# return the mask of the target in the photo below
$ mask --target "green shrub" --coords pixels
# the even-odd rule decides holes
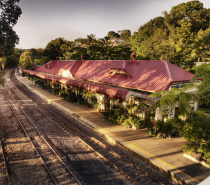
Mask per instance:
[[[202,158],[203,158],[203,160],[209,164],[210,164],[210,143],[208,142],[204,142],[206,143],[201,143],[199,148],[197,149],[197,153],[200,153]]]
[[[121,107],[118,105],[114,105],[112,109],[109,109],[104,112],[105,117],[110,121],[116,124],[119,124],[128,127],[135,127],[136,129],[145,128],[146,128],[148,124],[151,125],[150,120],[148,123],[148,119],[146,122],[146,120],[134,115],[135,114],[130,114],[130,110],[129,112],[126,108]]]
[[[184,152],[190,153],[194,152],[200,155],[201,155],[202,159],[206,161],[208,163],[210,163],[210,119],[208,118],[207,118],[206,114],[200,111],[195,111],[197,112],[192,113],[188,119],[185,123],[183,127],[182,134],[187,141],[187,145],[186,143],[184,147]]]
[[[182,121],[177,118],[174,118],[170,119],[164,122],[165,121],[159,121],[157,124],[157,132],[162,133],[160,134],[165,134],[166,136],[170,136],[175,137],[179,136],[179,132],[177,131],[181,130],[182,126]]]

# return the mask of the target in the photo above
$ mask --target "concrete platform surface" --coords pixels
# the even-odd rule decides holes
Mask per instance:
[[[155,137],[151,137],[147,135],[147,129],[134,130],[118,125],[116,125],[105,119],[103,115],[95,110],[85,106],[75,103],[71,103],[64,100],[57,96],[52,94],[45,90],[41,88],[36,86],[30,81],[16,73],[17,79],[25,85],[32,91],[46,101],[50,103],[64,111],[70,114],[74,114],[78,115],[78,121],[84,122],[90,126],[96,129],[103,134],[112,142],[119,145],[125,149],[138,157],[142,159],[162,172],[166,173],[181,184],[198,184],[205,179],[210,175],[210,169],[205,167],[200,164],[193,161],[183,156],[182,147],[187,141],[183,138],[163,139],[159,139]]]

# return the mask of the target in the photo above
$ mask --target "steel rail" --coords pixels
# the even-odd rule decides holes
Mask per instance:
[[[163,185],[163,183],[153,177],[139,167],[134,164],[114,151],[109,147],[105,145],[102,143],[105,147],[116,155],[120,157],[120,158],[128,163],[135,168],[135,169],[140,171],[145,174],[145,177],[149,177],[150,178],[155,182],[161,185]],[[137,183],[136,181],[127,174],[125,173],[118,167],[101,154],[97,151],[91,146],[82,139],[80,138],[81,140],[87,144],[88,144],[88,146],[100,156],[106,160],[108,162],[116,169],[122,173],[122,174],[126,176],[135,183]],[[39,106],[34,100],[32,100],[37,108],[38,109],[43,113],[49,117],[55,119],[53,120],[57,120],[57,123],[63,127],[69,132],[72,134],[73,134],[71,130],[65,125],[59,121],[58,122],[58,117],[53,116],[48,113],[42,108],[40,108],[40,104]],[[76,121],[72,115],[70,115],[72,119],[73,119],[72,124],[78,129],[73,122],[74,120]],[[93,139],[97,142],[101,143],[100,141],[95,138]],[[15,83],[15,84],[19,89],[19,85]],[[81,130],[85,133],[89,135],[89,134],[85,132],[87,131]],[[21,91],[27,96],[26,92]],[[49,107],[47,108],[52,110],[50,111],[54,111]],[[62,117],[62,119],[66,120],[66,119]],[[61,117],[60,114],[59,117]],[[21,89],[22,91],[22,88]]]
[[[5,97],[6,99],[9,104],[10,107],[15,116],[22,128],[26,135],[29,139],[34,147],[34,148],[39,155],[39,156],[48,172],[51,177],[56,185],[57,185],[57,183],[55,179],[49,170],[41,156],[39,152],[36,148],[34,144],[29,136],[26,131],[17,115],[11,104],[7,98],[5,95]],[[5,90],[8,92],[6,89]]]
[[[95,138],[93,136],[92,141],[93,139],[95,143],[99,143],[99,145],[103,145],[104,146],[115,155],[119,158],[123,160],[132,166],[135,170],[139,170],[140,171],[146,176],[143,177],[148,177],[150,178],[157,183],[161,185],[163,185],[163,183],[162,183],[156,179],[140,168],[134,164],[129,161],[125,158],[118,154],[113,150],[105,145]],[[84,142],[95,152],[111,165],[117,170],[124,175],[129,179],[135,183],[136,184],[138,184],[139,183],[127,174],[121,169],[118,167],[112,162],[105,157],[99,152],[81,138],[77,136],[80,140]],[[70,133],[70,134],[75,135],[64,123],[63,125],[63,121],[61,121],[61,117],[59,120],[60,115],[57,116],[59,117],[55,117],[48,113],[42,108],[38,105],[37,104],[35,105],[39,111],[43,113],[47,116],[55,120],[57,124],[58,124]],[[84,131],[83,132],[88,135],[90,135]],[[65,118],[62,118],[63,119],[65,120]],[[50,109],[49,106],[48,109]]]
[[[2,147],[3,158],[5,165],[7,178],[8,180],[8,184],[11,185],[12,185],[9,175],[8,167],[7,166],[7,162],[5,156],[4,147],[3,149],[3,145],[2,142],[3,144],[2,139],[1,137],[0,141],[1,149]]]
[[[89,146],[90,148],[91,149],[99,156],[111,166],[116,170],[129,179],[135,184],[138,184],[135,180],[125,173],[110,161],[102,155],[92,147],[88,144],[88,148]],[[42,113],[43,113],[47,116],[55,120],[55,116],[54,118],[53,116],[49,114],[38,105],[37,104],[37,103],[32,100],[34,103],[34,104],[38,110]],[[69,128],[67,128],[64,124],[60,123],[56,122],[70,133],[74,135],[74,136],[76,135],[72,133]],[[80,140],[86,144],[87,144],[86,142],[79,137],[77,136],[79,140]],[[11,97],[12,98],[14,99],[11,95],[9,91],[8,93]],[[26,95],[28,94],[23,93]],[[24,110],[23,113],[25,114]],[[31,119],[29,118],[28,118],[29,120]],[[40,135],[42,135],[41,132]],[[33,122],[32,124],[34,125]],[[37,131],[39,132],[38,129]],[[27,118],[27,115],[26,116]]]
[[[79,185],[81,185],[81,184],[78,179],[77,179],[73,173],[64,162],[56,152],[46,140],[44,137],[36,127],[30,119],[23,110],[12,96],[8,90],[6,89],[5,89],[8,93],[9,95],[15,103],[25,116],[28,120],[33,126],[37,133],[38,132],[39,134],[45,142],[50,148],[53,152],[59,159],[70,173],[75,180]],[[16,117],[20,124],[27,136],[29,138],[35,149],[39,155],[43,162],[45,167],[55,183],[56,184],[58,184],[55,179],[54,177],[45,163],[43,158],[42,158],[40,153],[36,148],[36,147],[28,134],[17,115],[15,111],[11,105],[11,103],[7,100],[8,101],[11,108]]]
[[[8,180],[8,184],[11,185],[12,184],[9,176],[9,172],[6,159],[5,154],[4,148],[3,145],[2,138],[0,138],[0,143],[2,150],[3,158],[5,166],[7,178]],[[1,92],[2,94],[2,89]]]

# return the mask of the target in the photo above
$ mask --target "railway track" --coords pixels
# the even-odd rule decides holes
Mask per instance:
[[[37,109],[44,114],[54,120],[56,125],[60,127],[63,131],[64,130],[70,134],[68,135],[75,135],[75,134],[91,147],[92,150],[102,157],[113,167],[120,172],[124,174],[127,178],[131,179],[134,184],[163,184],[158,180],[153,177],[141,169],[137,166],[133,164],[128,160],[124,158],[95,138],[91,136],[87,132],[83,131],[77,127],[75,125],[76,120],[74,118],[66,119],[62,116],[56,113],[58,112],[53,109],[52,109],[50,105],[46,105],[41,104],[37,105],[36,104]]]
[[[18,121],[26,135],[34,146],[34,148],[39,155],[45,167],[52,179],[55,185],[56,184],[80,184],[80,183],[76,177],[75,177],[71,171],[65,164],[62,160],[48,143],[41,134],[36,128],[32,121],[31,121],[22,109],[15,101],[14,99],[7,90],[2,90],[3,94],[11,109]],[[9,180],[9,176],[8,174],[8,178]],[[4,163],[7,164],[7,162]],[[9,183],[10,185],[10,180]]]
[[[7,162],[5,156],[4,148],[2,142],[3,144],[2,139],[1,137],[0,142],[0,158],[1,164],[0,162],[1,166],[0,164],[0,170],[3,172],[0,174],[5,174],[1,176],[1,181],[0,183],[4,184],[8,184],[11,185],[11,182],[8,171],[8,167]]]
[[[135,184],[131,180],[126,177],[121,171],[109,164],[106,159],[101,157],[85,143],[77,137],[69,133],[67,134],[68,138],[68,141],[73,140],[74,145],[63,148],[59,148],[62,147],[62,142],[57,139],[54,140],[48,137],[50,136],[44,133],[51,129],[49,129],[40,131],[37,124],[35,125],[36,120],[34,118],[35,116],[31,118],[26,114],[24,109],[34,109],[36,103],[30,101],[30,99],[22,100],[19,97],[17,101],[13,98],[13,94],[16,98],[21,96],[17,88],[12,85],[7,85],[9,90],[2,90],[4,94],[5,100],[9,102],[10,108],[16,116],[25,134],[30,140],[42,160],[45,167],[53,180],[54,184],[73,184],[76,182],[67,182],[63,179],[59,179],[59,175],[64,176],[64,171],[56,164],[58,163],[53,154],[56,153],[58,158],[62,160],[64,165],[68,168],[73,168],[74,174],[76,174],[79,180],[75,183],[90,184]],[[68,132],[65,130],[61,133],[62,128],[59,132],[61,136]],[[83,155],[78,152],[86,152],[85,157],[79,157]],[[85,145],[86,151],[79,145]],[[37,115],[37,110],[41,111],[36,108],[34,111]],[[51,133],[50,132],[51,136],[55,136],[56,134]],[[48,117],[45,115],[41,115],[41,117]],[[14,184],[18,183],[13,180]],[[81,170],[81,166],[85,168]],[[80,168],[76,169],[78,165]],[[53,149],[53,152],[49,151]],[[76,163],[74,160],[76,157]],[[73,166],[71,163],[74,162]],[[61,145],[59,146],[59,142]],[[54,126],[58,127],[57,125]],[[69,178],[66,179],[69,180]]]
[[[0,184],[32,184],[35,182],[41,184],[45,182],[49,184],[56,184],[52,180],[45,168],[39,156],[29,139],[24,132],[20,125],[18,121],[7,102],[2,94],[2,91],[0,91],[0,96],[1,106],[0,113],[1,121],[0,119],[1,143],[1,150],[0,154],[2,161],[1,159],[0,164],[2,167],[0,171],[0,175],[4,179],[0,178]],[[1,170],[4,169],[4,171]]]
[[[62,161],[65,166],[65,167],[69,169],[66,165],[71,166],[66,158],[65,153],[69,153],[70,151],[64,152],[64,154],[58,148],[60,147],[59,145],[55,146],[55,145],[62,142],[56,142],[56,144],[55,144],[44,134],[39,131],[38,130],[35,125],[31,122],[29,117],[24,113],[25,111],[24,112],[13,98],[14,105],[15,103],[21,111],[22,113],[16,111],[15,115],[16,114],[19,120],[21,120],[22,124],[21,124],[23,129],[34,145],[34,146],[41,157],[44,163],[46,168],[51,176],[53,180],[56,184],[64,183],[59,180],[56,176],[55,172],[58,172],[58,176],[62,174],[62,178],[65,174],[61,167],[57,167],[58,163],[58,160],[54,158],[56,157],[50,151],[46,151],[46,147],[50,147],[59,159],[64,159],[64,161]],[[68,137],[71,137],[71,141],[72,139],[77,144],[71,148],[71,154],[72,153],[76,153],[76,151],[72,151],[74,147],[78,149],[78,146],[75,146],[77,145],[82,143],[83,141],[79,138],[75,136],[72,137],[72,133],[68,133]],[[118,168],[114,166],[109,162],[110,167],[115,170],[118,171],[114,173],[114,177],[121,178],[127,178],[126,174],[122,173]],[[26,124],[26,120],[23,119],[27,118],[33,126],[30,126]],[[88,172],[82,172],[86,175],[84,176],[89,176],[89,171],[85,170]],[[103,157],[103,161],[107,164],[108,161]],[[95,152],[91,149],[90,149],[89,153],[93,153]],[[49,166],[49,164],[54,164],[52,163],[56,163],[56,168],[55,165]],[[132,184],[132,183],[127,180],[126,184]],[[40,148],[45,148],[45,151],[40,150]],[[85,142],[86,148],[91,148],[86,144]],[[58,170],[53,171],[54,168],[57,169],[59,168],[59,172]],[[37,140],[37,135],[41,135],[41,139],[39,136]],[[68,182],[65,184],[72,184],[72,182]],[[10,92],[8,92],[6,96],[10,95]],[[74,168],[76,167],[78,162],[77,161],[76,166],[74,164]],[[79,176],[78,172],[73,172],[75,173]],[[23,112],[24,116],[22,117],[21,115]],[[43,144],[45,140],[45,142],[48,146],[44,144]],[[82,157],[77,159],[82,160]],[[90,166],[85,167],[90,169]],[[86,184],[83,179],[83,184]],[[94,181],[95,177],[91,179]],[[62,128],[61,129],[65,131],[67,131]],[[54,146],[54,149],[50,146]],[[73,156],[69,156],[70,159]],[[40,113],[42,112],[39,108]],[[106,172],[110,173],[108,170]],[[135,183],[133,180],[133,185]],[[76,181],[79,183],[79,180]],[[44,140],[43,142],[42,140],[43,138]],[[110,181],[114,181],[113,179]],[[49,159],[45,158],[50,158],[50,160]],[[53,162],[50,161],[51,159]],[[94,183],[93,181],[91,184]],[[102,158],[102,156],[99,157]]]
[[[4,90],[4,96],[8,101],[11,108],[19,121],[24,134],[30,141],[33,145],[33,147],[47,172],[48,176],[48,184],[130,184],[149,184],[153,185],[160,184],[172,184],[170,180],[166,179],[162,179],[145,171],[140,167],[121,155],[117,153],[110,147],[98,136],[76,120],[74,115],[69,116],[49,104],[45,103],[30,91],[22,85],[18,83],[14,77],[12,72],[9,78],[12,80],[7,80],[6,89]],[[5,146],[3,141],[2,150],[4,153],[6,161],[5,162],[8,168],[8,180],[11,173],[11,166],[7,152],[4,148]],[[18,183],[12,178],[12,182]],[[24,98],[22,93],[25,93]]]
[[[75,119],[71,117],[66,119],[62,114],[62,116],[57,113],[50,105],[46,104],[38,103],[36,106],[38,110],[55,121],[57,126],[69,133],[69,135],[78,135],[84,142],[90,146],[92,150],[102,157],[113,167],[120,172],[124,174],[128,178],[135,184],[163,184],[162,182],[148,174],[148,173],[144,171],[137,166],[135,165],[125,158],[121,156],[114,151],[110,148],[106,146],[98,140],[87,133],[83,131],[79,130],[81,129],[75,126],[75,124],[77,124]]]

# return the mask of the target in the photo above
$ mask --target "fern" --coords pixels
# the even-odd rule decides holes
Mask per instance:
[[[164,114],[168,114],[177,107],[178,107],[179,111],[179,114],[186,117],[187,116],[191,114],[192,110],[190,103],[193,102],[198,102],[201,104],[205,102],[205,103],[209,103],[210,99],[210,65],[203,65],[196,68],[196,74],[194,78],[193,79],[192,83],[186,85],[181,89],[173,88],[168,91],[160,91],[150,95],[149,98],[154,98],[161,97],[161,99],[156,102],[152,107],[152,110],[156,110],[159,107],[163,115]],[[198,78],[202,77],[203,81],[197,81]]]

